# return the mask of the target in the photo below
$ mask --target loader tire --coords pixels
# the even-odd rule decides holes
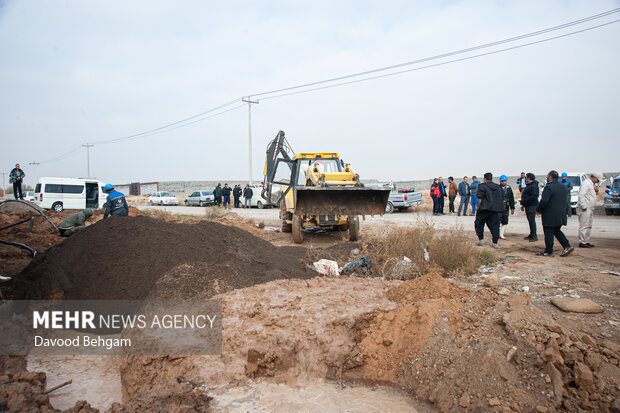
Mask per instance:
[[[293,241],[298,244],[301,244],[303,241],[304,232],[303,229],[303,221],[301,216],[297,215],[293,215],[292,224],[292,233]]]
[[[292,232],[292,224],[287,222],[287,220],[291,220],[292,218],[292,214],[285,209],[285,204],[284,200],[281,204],[280,218],[281,220],[281,231],[284,233],[288,233]]]
[[[360,229],[359,216],[354,216],[356,217],[349,217],[349,240],[352,241],[358,241],[360,237]]]

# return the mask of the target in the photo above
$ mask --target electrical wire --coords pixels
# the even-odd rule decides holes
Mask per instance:
[[[267,100],[325,89],[372,80],[425,69],[436,67],[458,62],[469,60],[476,58],[500,53],[550,41],[592,30],[619,22],[620,22],[620,19],[598,25],[580,30],[524,44],[466,57],[410,69],[355,80],[303,90],[265,97],[260,100]]]
[[[82,150],[83,149],[82,145],[77,147],[65,153],[54,158],[49,159],[45,161],[40,162],[40,164],[45,164],[58,161],[69,157],[72,156]]]
[[[200,113],[166,125],[161,126],[151,130],[123,137],[110,139],[91,142],[90,143],[97,145],[104,144],[121,142],[127,140],[131,140],[138,137],[167,129],[171,127],[188,121],[223,108],[239,101],[238,98],[228,102]],[[191,122],[187,124],[195,123]]]
[[[196,123],[227,113],[245,106],[245,104],[241,104],[234,107],[199,119],[169,128],[162,130],[158,130],[134,135],[130,137],[126,137],[123,141],[127,141],[139,139],[147,137],[158,134],[164,133],[187,126]],[[113,142],[106,142],[100,143],[98,144],[115,143],[119,143],[115,141]]]
[[[581,24],[620,12],[620,8],[616,8],[602,13],[559,25],[533,32],[481,45],[459,50],[411,61],[347,75],[284,88],[248,95],[248,98],[255,97],[318,85],[370,74],[425,62],[444,58],[474,51],[524,39]]]

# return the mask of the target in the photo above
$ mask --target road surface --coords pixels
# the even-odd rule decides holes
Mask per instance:
[[[390,224],[406,226],[415,225],[421,222],[426,222],[432,224],[439,229],[461,228],[467,231],[474,231],[474,216],[459,216],[452,215],[434,216],[430,213],[422,212],[408,211],[373,217],[368,217],[360,223],[362,227]],[[607,238],[620,239],[620,216],[595,216],[592,231],[592,238]],[[269,226],[279,226],[279,209],[231,209],[231,211],[246,219],[252,219],[257,222],[263,222]],[[529,235],[529,228],[526,217],[519,211],[510,217],[509,224],[506,230],[506,235]],[[152,209],[165,210],[174,214],[199,216],[206,215],[206,208],[179,206],[135,206],[140,209]],[[578,234],[578,218],[574,214],[569,220],[567,226],[562,229],[568,237],[577,238]],[[539,240],[542,239],[542,226],[540,217],[537,218]]]

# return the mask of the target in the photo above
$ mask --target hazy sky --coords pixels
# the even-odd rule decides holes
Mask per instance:
[[[58,161],[50,161],[85,143],[114,139],[157,128],[251,94],[369,70],[467,48],[555,26],[620,7],[620,2],[607,0],[423,1],[110,1],[4,1],[0,0],[0,170],[8,172],[17,161],[23,165],[30,185],[35,171],[28,162],[39,161],[38,176],[86,176],[86,152],[82,149]],[[582,171],[619,170],[620,138],[620,22],[595,30],[507,52],[375,80],[263,101],[252,107],[254,180],[261,180],[266,144],[282,128],[295,151],[338,151],[363,178],[403,180],[486,172],[516,174],[522,170],[543,173],[550,169]],[[91,175],[112,183],[177,180],[248,179],[248,110],[245,106],[213,118],[142,139],[113,144],[96,144],[91,150]],[[619,19],[618,14],[532,39],[537,40]]]

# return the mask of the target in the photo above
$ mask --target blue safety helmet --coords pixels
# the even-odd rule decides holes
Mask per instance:
[[[566,172],[565,172],[561,174],[562,179],[563,178],[568,176]]]
[[[106,184],[103,189],[105,190],[103,191],[113,190],[114,188],[114,186],[110,184]]]
[[[502,181],[507,181],[507,176],[505,175],[501,175],[499,180]]]

